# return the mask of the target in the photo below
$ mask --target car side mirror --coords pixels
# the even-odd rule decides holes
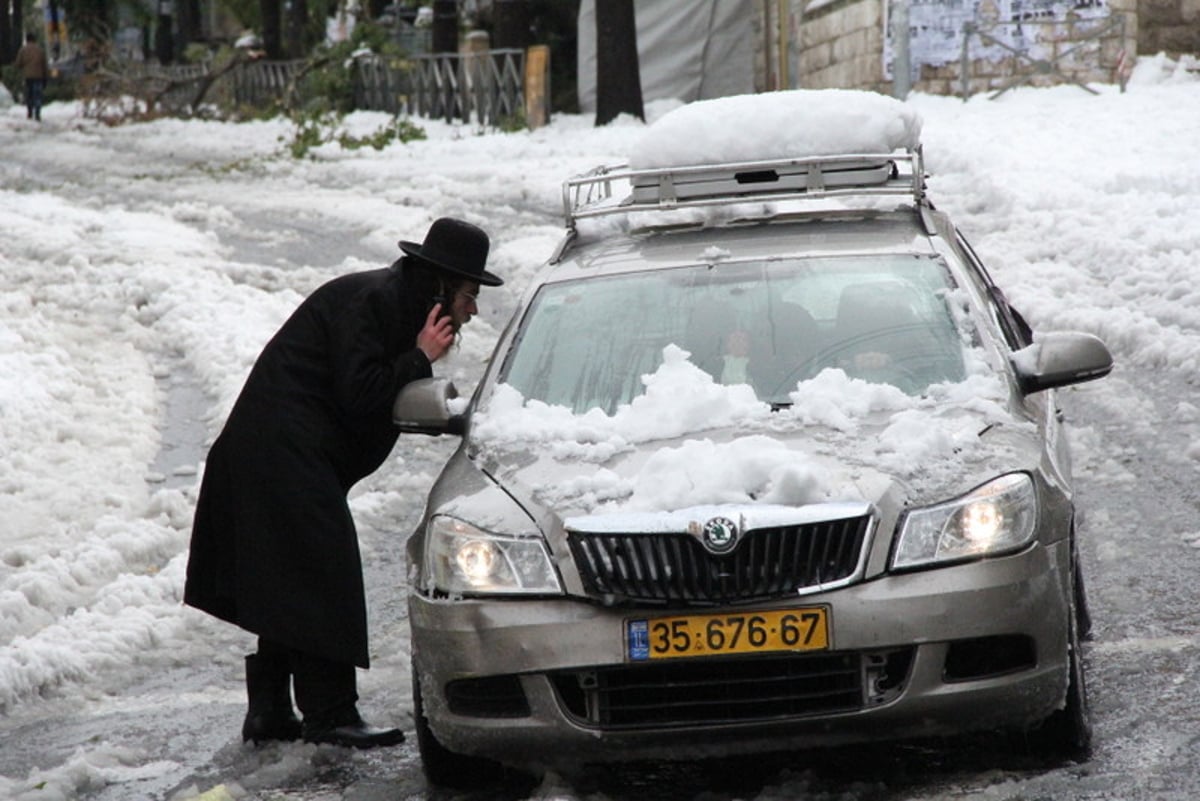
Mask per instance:
[[[1103,341],[1093,335],[1079,332],[1052,332],[1041,337],[1034,343],[1013,353],[1012,361],[1022,392],[1028,394],[1052,388],[1090,381],[1108,375],[1114,366],[1111,354]]]
[[[454,384],[447,378],[426,378],[410,382],[401,389],[393,405],[392,417],[395,424],[403,433],[421,433],[435,436],[443,434],[462,435],[465,429],[465,416],[451,411],[450,402],[458,397],[458,392]]]

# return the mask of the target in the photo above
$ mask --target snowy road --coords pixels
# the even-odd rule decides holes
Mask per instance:
[[[376,152],[327,149],[303,163],[277,154],[288,127],[274,121],[235,125],[170,121],[108,129],[76,118],[72,107],[48,106],[38,128],[17,109],[0,109],[0,541],[0,798],[184,799],[224,783],[248,799],[373,801],[430,797],[413,745],[364,754],[298,744],[251,749],[237,737],[243,712],[242,661],[252,639],[178,604],[199,464],[258,349],[302,295],[333,274],[384,265],[396,256],[395,240],[419,238],[433,217],[451,213],[482,223],[494,236],[492,268],[508,279],[506,288],[489,292],[448,370],[469,389],[518,293],[559,239],[559,181],[596,164],[619,161],[642,127],[627,119],[597,132],[586,119],[565,117],[539,133],[494,134],[429,122],[429,140]],[[1013,91],[997,102],[918,97],[933,195],[958,221],[1037,329],[1078,328],[1105,336],[1118,360],[1113,376],[1059,395],[1072,429],[1082,520],[1081,548],[1096,630],[1086,650],[1096,731],[1096,755],[1083,765],[1047,765],[1003,755],[990,740],[848,749],[759,761],[752,765],[652,766],[498,790],[487,798],[621,799],[626,798],[929,800],[933,799],[1187,801],[1200,797],[1200,714],[1191,698],[1200,674],[1195,578],[1200,571],[1200,404],[1194,383],[1200,356],[1199,264],[1200,82],[1169,79],[1160,65],[1146,64],[1143,82],[1096,98],[1073,88]],[[356,489],[353,500],[367,566],[373,669],[359,675],[365,716],[412,731],[402,542],[452,441],[406,437],[384,469]],[[384,118],[360,114],[352,123],[368,131]]]

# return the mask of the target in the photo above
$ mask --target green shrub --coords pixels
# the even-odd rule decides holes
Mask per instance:
[[[390,122],[367,136],[353,136],[340,128],[344,116],[334,111],[295,112],[291,117],[296,126],[291,138],[286,147],[291,156],[298,159],[307,157],[313,148],[332,142],[347,150],[354,150],[366,147],[381,150],[393,142],[405,143],[427,138],[424,129],[407,119],[393,118]]]
[[[183,61],[187,63],[197,64],[214,59],[213,51],[206,45],[202,43],[190,43],[185,47],[183,55]],[[222,49],[229,50],[226,47]]]
[[[386,29],[370,21],[357,24],[348,40],[331,46],[324,45],[317,49],[309,60],[304,77],[297,88],[298,95],[294,105],[308,113],[318,113],[332,111],[344,114],[355,109],[354,82],[354,55],[365,50],[387,57],[401,55],[398,45],[392,42]]]

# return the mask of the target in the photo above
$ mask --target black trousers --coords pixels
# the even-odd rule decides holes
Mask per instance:
[[[332,727],[351,724],[358,720],[357,708],[356,669],[352,663],[336,662],[309,654],[266,639],[259,636],[257,661],[273,673],[285,671],[291,675],[295,701],[307,726],[315,725]]]
[[[25,83],[25,103],[27,107],[28,117],[33,118],[40,119],[40,114],[43,102],[44,90],[46,82],[45,79],[26,78]]]

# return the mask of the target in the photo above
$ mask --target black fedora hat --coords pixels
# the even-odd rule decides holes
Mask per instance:
[[[403,240],[398,243],[404,253],[425,261],[437,268],[488,286],[499,286],[504,283],[502,279],[484,269],[490,246],[489,236],[479,227],[459,219],[444,217],[434,221],[421,244]]]

